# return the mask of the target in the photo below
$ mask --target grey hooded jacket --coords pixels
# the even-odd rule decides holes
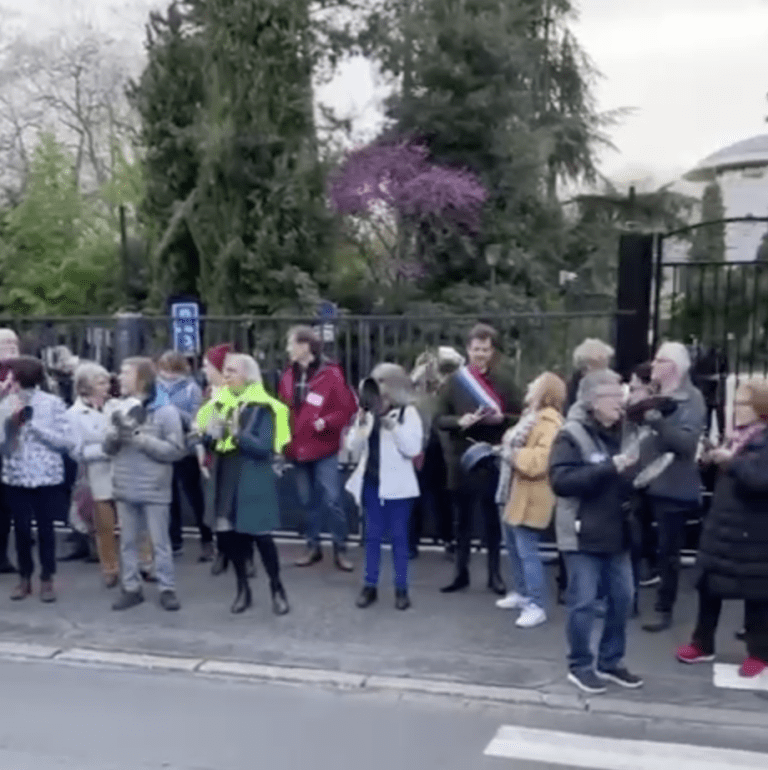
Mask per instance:
[[[173,463],[183,458],[187,453],[181,419],[178,411],[174,406],[165,405],[155,409],[149,408],[146,420],[127,441],[116,440],[114,434],[110,435],[105,442],[105,452],[113,451],[113,492],[115,500],[137,503],[170,504],[172,496],[172,485]],[[136,399],[126,399],[115,404],[115,408],[127,411],[136,403]]]

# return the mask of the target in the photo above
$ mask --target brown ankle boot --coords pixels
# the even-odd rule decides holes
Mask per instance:
[[[57,598],[54,589],[53,580],[46,580],[41,582],[40,587],[40,600],[45,603],[51,603],[56,602]]]
[[[10,598],[14,601],[19,601],[25,599],[32,593],[31,580],[26,578],[21,578],[19,582],[12,592]]]

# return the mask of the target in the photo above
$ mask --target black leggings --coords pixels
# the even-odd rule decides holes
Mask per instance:
[[[715,637],[723,600],[718,596],[710,592],[706,574],[700,578],[697,586],[699,595],[697,624],[693,634],[693,640],[705,654],[715,653]],[[747,600],[743,603],[747,654],[768,663],[768,602]]]
[[[238,580],[246,581],[247,577],[247,561],[252,557],[254,541],[258,550],[265,570],[272,584],[278,584],[280,580],[280,572],[278,551],[273,538],[271,534],[253,535],[235,532],[220,532],[217,537],[222,551],[232,563]]]

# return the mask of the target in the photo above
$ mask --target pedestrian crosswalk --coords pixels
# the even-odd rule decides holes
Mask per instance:
[[[743,677],[739,675],[739,666],[730,664],[715,663],[713,669],[714,686],[722,688],[768,692],[768,669],[758,676],[754,677]]]
[[[755,752],[671,743],[621,739],[513,726],[502,726],[484,751],[486,756],[519,761],[539,762],[592,770],[663,770],[668,767],[677,770],[764,770],[768,765],[768,755]]]

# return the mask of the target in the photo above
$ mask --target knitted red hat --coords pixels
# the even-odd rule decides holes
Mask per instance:
[[[224,362],[227,355],[233,351],[233,346],[229,343],[224,343],[213,347],[208,350],[205,355],[206,359],[220,372],[223,372]]]

